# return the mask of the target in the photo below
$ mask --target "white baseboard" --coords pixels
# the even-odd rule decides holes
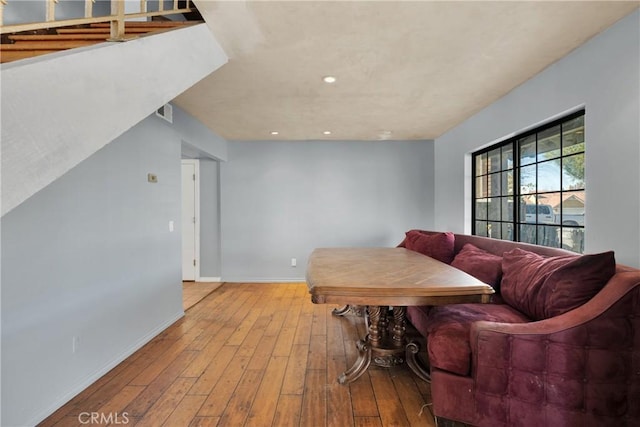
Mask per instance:
[[[198,282],[221,282],[221,277],[200,277],[195,281]]]
[[[184,316],[184,311],[180,311],[172,316],[170,319],[154,329],[143,337],[130,347],[117,356],[96,372],[88,377],[72,388],[72,390],[64,395],[48,408],[37,415],[27,424],[30,425],[37,425],[77,395],[134,353],[178,320]]]
[[[266,278],[244,277],[232,277],[230,278],[225,278],[224,281],[226,283],[302,283],[306,282],[306,278]]]

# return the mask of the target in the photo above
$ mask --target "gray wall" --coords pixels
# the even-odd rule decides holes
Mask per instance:
[[[640,175],[638,165],[640,161],[640,11],[636,11],[554,64],[501,99],[453,129],[435,141],[435,207],[435,225],[437,229],[459,232],[470,232],[470,152],[548,120],[564,112],[584,106],[586,110],[585,124],[586,148],[586,217],[585,250],[589,253],[615,249],[617,262],[640,267]]]
[[[182,315],[180,216],[180,136],[160,119],[152,116],[141,122],[6,215],[1,219],[2,347],[2,426],[20,426],[34,424],[49,414]],[[147,183],[148,172],[158,174],[158,184]],[[73,336],[80,337],[76,353],[71,352]],[[175,220],[176,230],[170,234],[168,223]]]
[[[229,161],[221,164],[222,256],[222,277],[224,281],[303,280],[308,256],[315,247],[340,246],[392,246],[401,241],[406,230],[412,228],[433,228],[433,142],[346,141],[262,142],[229,142]],[[297,258],[298,267],[290,267],[291,258]]]
[[[217,278],[221,277],[221,250],[220,227],[220,197],[219,162],[207,159],[200,159],[199,165],[200,177],[200,276],[203,278]]]
[[[213,132],[196,119],[172,102],[173,108],[173,122],[170,126],[181,135],[182,141],[181,158],[199,159],[200,183],[200,275],[204,280],[221,277],[220,211],[220,199],[219,160],[227,160],[228,143],[225,139]]]
[[[200,122],[174,103],[172,103],[173,109],[173,122],[171,126],[182,136],[183,154],[183,158],[206,158],[222,160],[227,160],[227,141],[223,138],[213,132]]]

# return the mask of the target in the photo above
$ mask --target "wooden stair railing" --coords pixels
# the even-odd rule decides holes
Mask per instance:
[[[201,16],[190,0],[173,0],[171,9],[165,9],[164,1],[157,1],[157,11],[147,11],[147,0],[140,0],[140,12],[125,13],[124,0],[111,0],[111,15],[93,17],[93,0],[85,0],[85,18],[63,19],[57,20],[55,11],[58,0],[39,0],[46,9],[46,20],[43,22],[3,25],[4,9],[18,2],[18,0],[0,0],[0,33],[2,37],[0,45],[0,63],[8,62],[58,51],[110,41],[126,41],[144,34],[166,31],[203,22]],[[165,15],[183,14],[189,21],[169,21]],[[150,21],[132,21],[126,19],[141,19],[154,19]]]
[[[83,28],[57,28],[55,34],[15,34],[6,36],[7,43],[0,43],[0,62],[4,63],[59,51],[101,43],[110,41],[110,27],[108,23],[95,23]],[[148,34],[154,34],[177,28],[181,28],[203,22],[201,21],[156,21],[142,22],[132,21],[125,23],[124,40],[136,38]]]

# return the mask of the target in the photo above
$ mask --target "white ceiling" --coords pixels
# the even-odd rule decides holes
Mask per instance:
[[[501,97],[615,22],[639,6],[639,1],[438,1],[195,1],[196,5],[230,58],[229,63],[178,97],[176,103],[217,133],[229,140],[410,140],[435,138]],[[337,82],[329,85],[321,80],[326,75],[336,76]]]

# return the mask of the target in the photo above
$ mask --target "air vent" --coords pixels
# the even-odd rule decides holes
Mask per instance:
[[[172,123],[172,105],[168,103],[156,110],[156,115],[171,123]]]

